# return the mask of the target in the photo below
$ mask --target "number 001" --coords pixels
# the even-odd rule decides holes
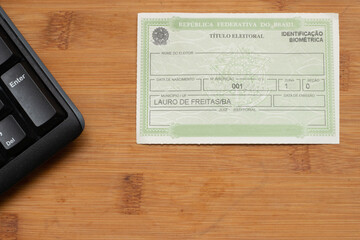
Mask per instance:
[[[242,84],[237,83],[233,83],[232,85],[232,89],[242,89]]]

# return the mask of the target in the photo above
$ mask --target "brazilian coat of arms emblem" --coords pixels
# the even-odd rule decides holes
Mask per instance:
[[[154,42],[155,45],[166,45],[169,38],[169,32],[163,27],[158,27],[153,31],[152,35]]]

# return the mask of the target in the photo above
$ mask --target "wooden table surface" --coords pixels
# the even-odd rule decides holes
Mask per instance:
[[[28,239],[32,240],[49,239],[172,239],[200,239],[283,240],[287,239],[316,240],[339,240],[360,239],[360,5],[360,1],[350,0],[337,1],[333,0],[246,0],[242,1],[228,0],[190,1],[166,0],[0,0],[2,6],[54,75],[84,115],[87,127],[81,137],[7,193],[0,201],[0,239]],[[338,12],[340,17],[341,95],[341,145],[213,145],[195,145],[153,146],[136,144],[136,37],[138,12]]]

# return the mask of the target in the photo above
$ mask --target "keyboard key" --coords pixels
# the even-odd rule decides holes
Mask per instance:
[[[35,83],[28,73],[20,63],[19,63],[1,76],[2,80],[24,110],[30,118],[36,127],[40,127],[51,119],[56,113],[56,111],[49,101],[41,91]]]
[[[11,51],[1,37],[0,38],[0,65],[1,65],[12,56],[12,52]]]
[[[14,147],[24,139],[26,135],[25,133],[16,121],[12,115],[10,115],[0,122],[0,141],[3,146],[6,150],[8,150]]]

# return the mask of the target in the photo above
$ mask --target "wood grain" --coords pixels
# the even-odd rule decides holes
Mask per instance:
[[[0,239],[82,239],[180,239],[303,240],[356,240],[360,239],[360,12],[360,1],[350,0],[335,1],[329,0],[225,0],[221,1],[139,0],[54,0],[50,1],[28,0],[1,0],[0,3],[66,91],[84,114],[87,126],[81,137],[0,199]],[[145,146],[136,144],[136,24],[138,12],[336,12],[340,14],[341,96],[341,145],[260,145],[256,146],[236,145],[232,146],[206,145]]]

